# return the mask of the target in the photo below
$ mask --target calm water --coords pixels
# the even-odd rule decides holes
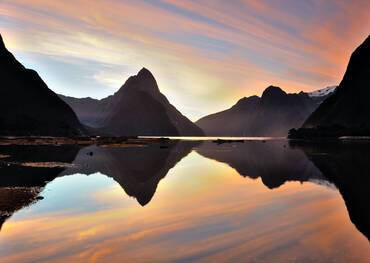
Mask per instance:
[[[187,262],[370,262],[370,198],[370,145],[357,143],[291,144],[284,140],[270,140],[218,145],[207,141],[164,142],[146,146],[125,148],[61,146],[0,146],[0,225],[0,262],[6,262]]]

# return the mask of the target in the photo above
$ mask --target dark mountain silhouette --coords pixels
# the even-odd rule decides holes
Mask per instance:
[[[344,76],[340,84],[332,96],[328,97],[307,119],[300,130],[291,132],[291,137],[307,137],[330,136],[357,135],[370,135],[370,106],[369,102],[370,98],[370,35],[352,54]]]
[[[78,99],[69,97],[62,96],[60,97],[73,108],[82,122],[89,125],[100,128],[104,131],[116,135],[174,135],[191,135],[196,136],[203,135],[202,130],[179,112],[167,99],[159,90],[156,80],[149,70],[144,68],[135,76],[131,76],[119,90],[113,95],[101,100],[97,100],[89,98]]]
[[[360,232],[361,232],[370,240],[370,209],[369,205],[370,199],[370,180],[367,174],[370,169],[370,164],[368,160],[370,149],[367,144],[358,144],[342,143],[334,141],[315,143],[305,141],[295,140],[286,145],[287,141],[265,141],[267,142],[256,141],[241,143],[216,145],[211,143],[205,143],[197,148],[197,152],[203,156],[226,164],[235,169],[240,175],[254,179],[260,178],[264,185],[271,189],[279,187],[288,181],[311,182],[337,188],[344,200],[351,220]]]
[[[20,136],[29,135],[68,136],[80,135],[84,133],[84,128],[71,108],[65,103],[52,91],[47,86],[36,72],[26,68],[16,60],[16,59],[6,48],[0,34],[0,77],[1,81],[0,96],[0,135],[22,135]]]
[[[323,99],[323,96],[310,97],[307,93],[302,92],[298,94],[288,94],[278,87],[270,86],[263,93],[261,97],[254,96],[241,99],[234,106],[227,110],[206,116],[195,122],[208,136],[286,136],[289,130],[294,127],[300,127],[304,121],[317,107]]]

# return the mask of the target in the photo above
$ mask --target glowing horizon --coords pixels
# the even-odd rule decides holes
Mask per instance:
[[[268,85],[278,86],[288,92],[311,91],[338,84],[345,70],[351,53],[370,34],[370,1],[321,1],[317,0],[297,1],[290,0],[286,1],[213,1],[155,0],[147,1],[129,0],[87,1],[5,0],[0,2],[0,31],[7,47],[24,65],[37,71],[53,91],[69,96],[102,98],[112,94],[119,89],[129,76],[134,75],[144,66],[154,74],[161,90],[180,111],[192,120],[196,120],[205,115],[228,108],[242,97],[261,94]]]

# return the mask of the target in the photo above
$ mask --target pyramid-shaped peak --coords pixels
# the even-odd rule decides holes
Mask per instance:
[[[137,74],[138,75],[134,76],[135,81],[139,81],[141,84],[141,88],[145,88],[144,89],[152,87],[156,87],[157,89],[157,84],[156,80],[154,76],[147,68],[143,67]]]
[[[149,77],[154,78],[153,74],[146,68],[144,67],[138,72],[137,76],[140,77]]]
[[[117,93],[121,93],[125,91],[123,90],[138,90],[143,91],[149,93],[153,95],[157,94],[160,92],[155,78],[151,72],[147,69],[146,68],[142,68],[136,75],[129,77],[122,87],[120,89]]]

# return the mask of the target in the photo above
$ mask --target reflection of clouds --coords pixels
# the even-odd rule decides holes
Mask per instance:
[[[142,1],[92,1],[82,0],[75,1],[14,0],[1,2],[0,13],[8,22],[0,26],[10,50],[26,52],[36,52],[46,55],[66,56],[81,59],[89,59],[115,67],[110,71],[97,71],[91,74],[91,87],[95,79],[107,85],[117,85],[116,90],[129,75],[136,73],[143,66],[150,68],[158,79],[161,88],[170,100],[193,119],[207,113],[225,108],[244,95],[261,94],[262,90],[270,84],[278,85],[289,91],[312,90],[328,85],[337,84],[342,76],[351,52],[366,36],[370,23],[368,19],[370,7],[368,1],[320,1],[301,2],[291,1],[284,3],[260,1],[238,1],[233,4],[220,1],[216,3],[205,1],[159,1],[154,3]],[[205,112],[190,110],[202,105]],[[66,94],[81,94],[76,91],[65,89]],[[102,96],[97,89],[88,95]],[[53,89],[53,84],[46,73],[46,80]],[[120,73],[122,65],[125,69]]]
[[[239,176],[236,171],[225,165],[204,159],[200,162],[199,156],[192,153],[181,162],[160,182],[157,193],[151,203],[142,208],[135,202],[126,202],[123,193],[114,192],[118,189],[113,187],[113,194],[109,192],[105,195],[96,189],[89,193],[99,203],[112,202],[112,205],[91,211],[80,210],[75,214],[63,214],[63,210],[41,216],[31,211],[29,217],[15,216],[4,225],[0,237],[2,262],[20,262],[25,259],[33,259],[39,261],[51,259],[62,262],[84,260],[97,261],[101,260],[121,262],[123,258],[127,261],[142,261],[149,258],[152,262],[161,262],[181,260],[230,262],[242,259],[246,261],[255,259],[263,261],[286,262],[287,258],[327,262],[334,251],[346,251],[339,259],[345,261],[353,260],[359,262],[369,259],[367,242],[351,225],[339,192],[309,183],[287,183],[273,191],[266,188],[259,179],[253,180]],[[76,187],[83,187],[85,181],[81,180]],[[46,193],[45,201],[49,200]],[[91,177],[83,177],[87,180]]]

